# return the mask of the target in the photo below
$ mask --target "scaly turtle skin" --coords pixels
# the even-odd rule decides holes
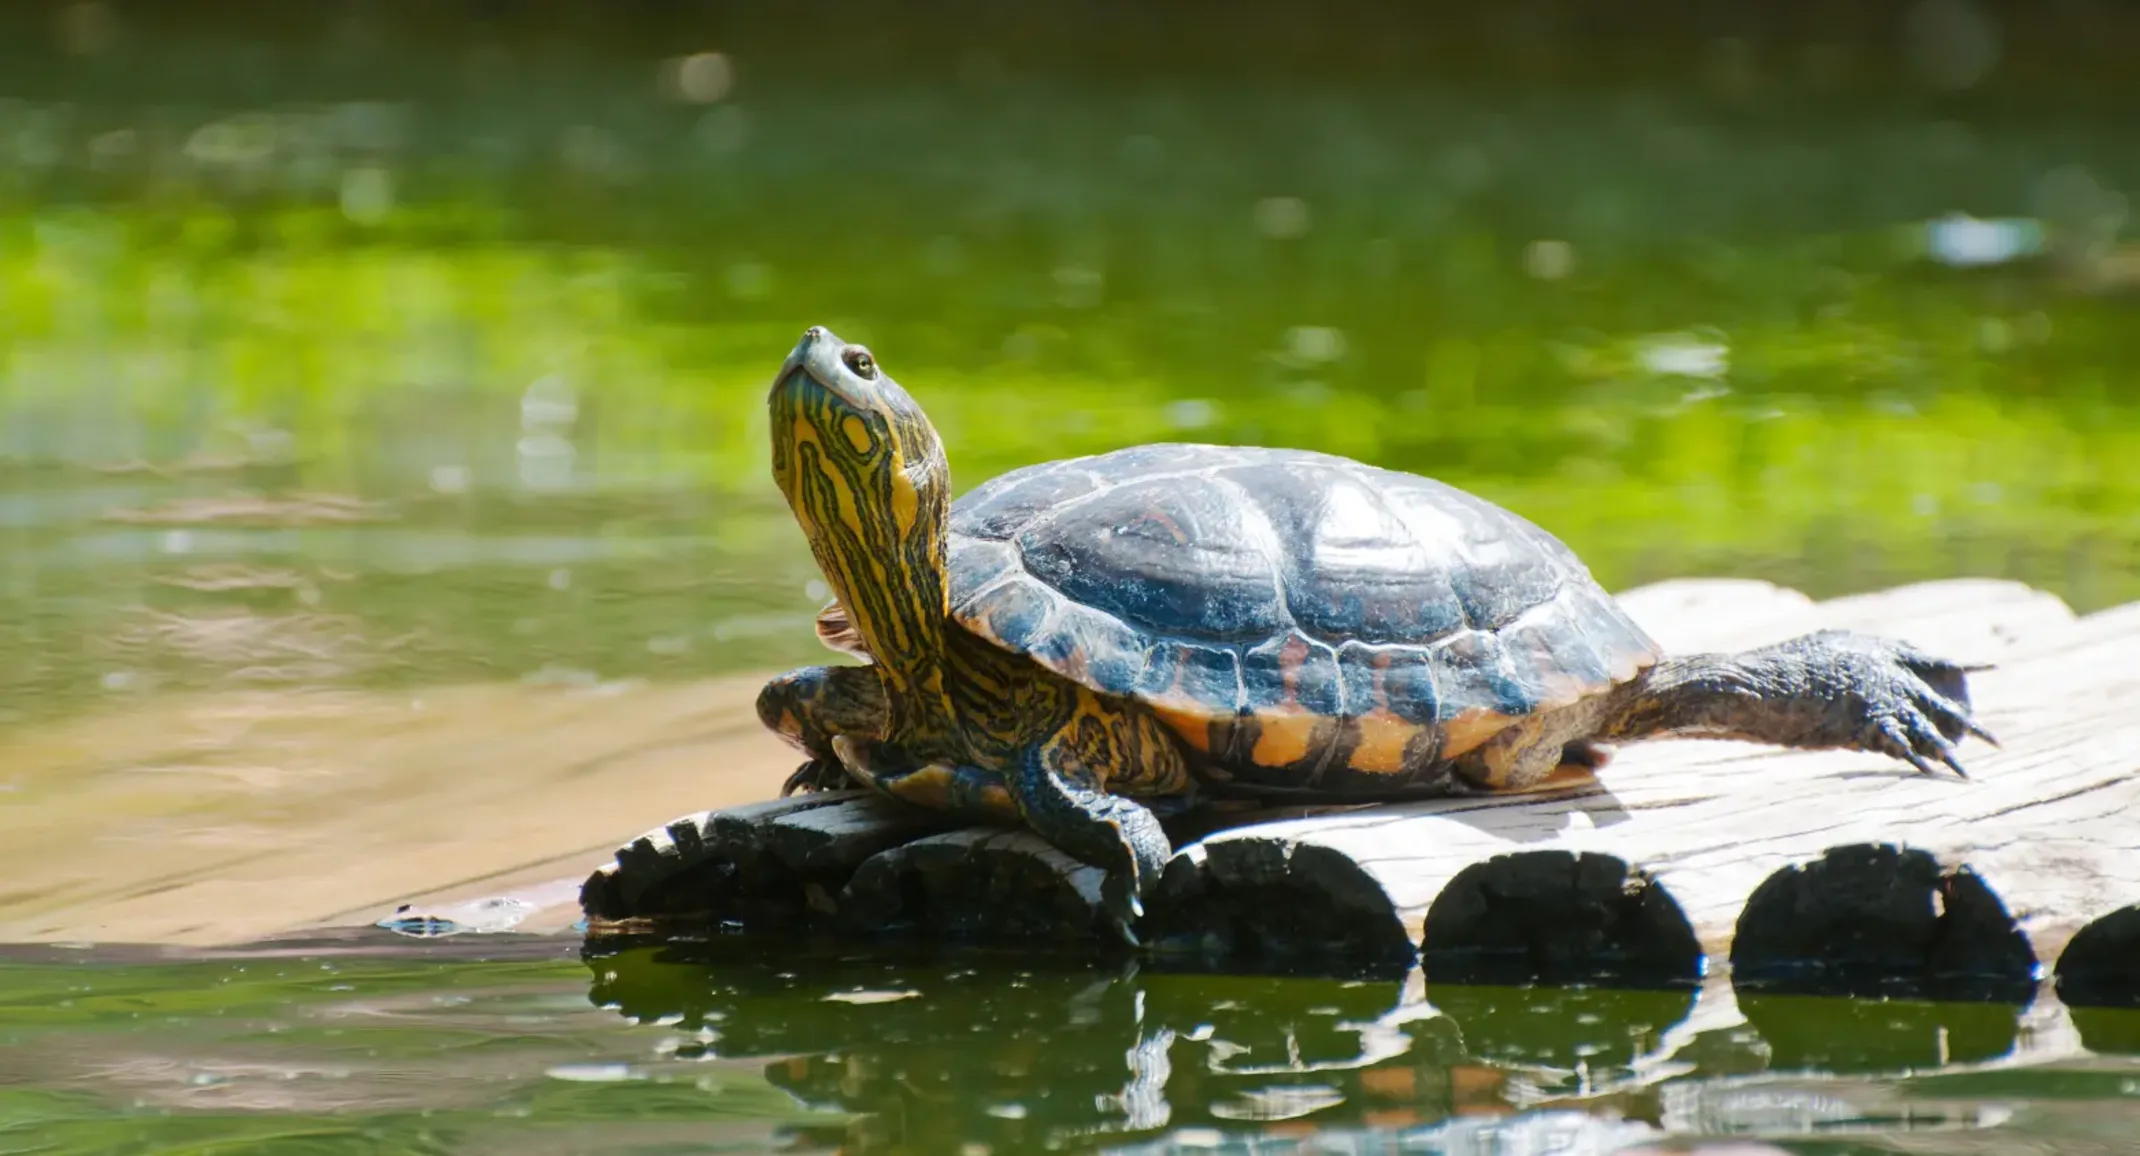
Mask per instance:
[[[943,448],[918,405],[860,348],[813,327],[790,355],[770,393],[774,473],[835,596],[817,624],[822,640],[867,665],[804,668],[771,681],[758,699],[762,720],[810,757],[789,785],[830,786],[853,779],[897,797],[981,821],[1022,823],[1071,855],[1108,871],[1107,904],[1125,937],[1172,850],[1155,815],[1206,794],[1353,802],[1537,788],[1559,769],[1582,775],[1604,762],[1600,743],[1669,736],[1703,736],[1886,753],[1930,774],[1941,763],[1961,773],[1953,744],[1975,733],[1964,668],[1891,640],[1830,630],[1738,655],[1664,656],[1560,541],[1509,511],[1436,481],[1305,450],[1156,444],[1029,467],[996,478],[952,505]]]

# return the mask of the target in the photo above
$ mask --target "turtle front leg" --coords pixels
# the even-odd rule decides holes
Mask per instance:
[[[881,677],[875,667],[811,666],[788,672],[769,681],[758,696],[756,707],[761,723],[809,757],[782,785],[783,798],[797,790],[823,791],[860,786],[836,752],[833,739],[844,735],[859,740],[876,740],[887,731],[889,713]]]
[[[1078,687],[1071,717],[1028,749],[1007,777],[1011,796],[1027,826],[1059,850],[1108,873],[1102,889],[1103,904],[1118,933],[1133,946],[1139,943],[1134,927],[1174,850],[1156,814],[1142,803],[1110,790],[1111,785],[1161,797],[1186,793],[1190,780],[1178,746],[1157,720],[1139,708],[1106,701]]]
[[[1968,734],[1996,744],[1996,739],[1973,718],[1966,674],[1977,669],[1927,654],[1896,640],[1830,629],[1739,654],[1667,658],[1611,697],[1594,737],[1605,740],[1657,737],[1707,737],[1748,740],[1801,749],[1849,749],[1889,755],[1930,775],[1942,765],[1967,778],[1954,748]]]

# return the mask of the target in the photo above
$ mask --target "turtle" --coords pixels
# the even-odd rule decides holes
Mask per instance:
[[[953,501],[944,444],[920,407],[864,347],[813,326],[787,357],[768,394],[773,474],[833,595],[816,622],[819,639],[861,664],[808,666],[770,679],[756,701],[761,722],[807,756],[786,789],[860,785],[968,821],[1022,825],[1072,858],[1101,869],[1104,917],[1129,941],[1173,848],[1160,820],[1210,798],[1368,804],[1458,794],[1522,793],[1595,773],[1619,744],[1652,737],[1713,737],[1888,755],[1926,774],[1967,774],[1955,751],[1966,736],[1997,742],[1972,714],[1967,675],[1980,671],[1891,638],[1830,629],[1736,654],[1666,655],[1563,542],[1516,513],[1442,481],[1306,449],[1185,443],[1146,444],[1012,469]]]

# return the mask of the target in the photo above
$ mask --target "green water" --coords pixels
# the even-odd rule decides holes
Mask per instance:
[[[95,711],[150,710],[180,692],[691,679],[812,659],[820,588],[766,473],[762,392],[807,324],[870,344],[940,426],[960,489],[1021,463],[1167,437],[1309,446],[1439,476],[1508,504],[1569,541],[1611,588],[1684,575],[1758,576],[1824,595],[1965,573],[2031,581],[2085,611],[2140,598],[2140,358],[2123,192],[2140,186],[2126,24],[1999,16],[1999,64],[1967,85],[1903,42],[1904,17],[1692,26],[1653,12],[1604,29],[1548,4],[1506,21],[1460,13],[1322,25],[1276,4],[1155,16],[887,16],[844,7],[445,11],[429,6],[73,5],[0,13],[0,740]],[[2131,1022],[2096,1012],[2088,1049],[2036,1063],[2010,1008],[1811,1003],[1674,1043],[1679,1068],[1633,1074],[1692,997],[1442,989],[1414,1019],[1397,984],[1123,974],[1059,960],[883,961],[740,947],[580,961],[569,944],[497,948],[152,961],[26,948],[0,968],[0,1152],[759,1150],[772,1142],[1073,1147],[1255,1133],[1281,1115],[1350,1151],[1489,1151],[1463,1130],[1639,1120],[1693,1131],[1832,1132],[1793,1151],[1975,1151],[2112,1152],[2140,1131]],[[2044,256],[1960,269],[1927,259],[1923,223],[1954,211],[2043,222]],[[34,767],[0,767],[0,804],[34,809]]]
[[[1414,986],[1398,981],[1179,974],[1016,955],[851,953],[792,944],[721,940],[590,952],[539,942],[423,953],[355,940],[209,958],[140,963],[51,950],[0,961],[0,1152],[245,1152],[1187,1151],[1448,1153],[1635,1150],[1673,1136],[1772,1140],[1796,1152],[2125,1152],[2140,1105],[2140,1011],[2084,1011],[2072,1017],[2093,1056],[2029,1063],[2046,1030],[2023,1006],[1896,1001],[1877,1005],[1786,996],[1740,998],[1743,1020],[1705,1017],[1700,1005],[1723,993]]]

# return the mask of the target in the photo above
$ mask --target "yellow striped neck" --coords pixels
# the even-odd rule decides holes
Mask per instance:
[[[775,447],[775,474],[821,570],[883,674],[890,711],[890,740],[920,757],[952,753],[956,724],[946,685],[948,470],[937,437],[918,413],[903,413],[895,406],[866,410],[805,380],[774,393],[771,408]]]

